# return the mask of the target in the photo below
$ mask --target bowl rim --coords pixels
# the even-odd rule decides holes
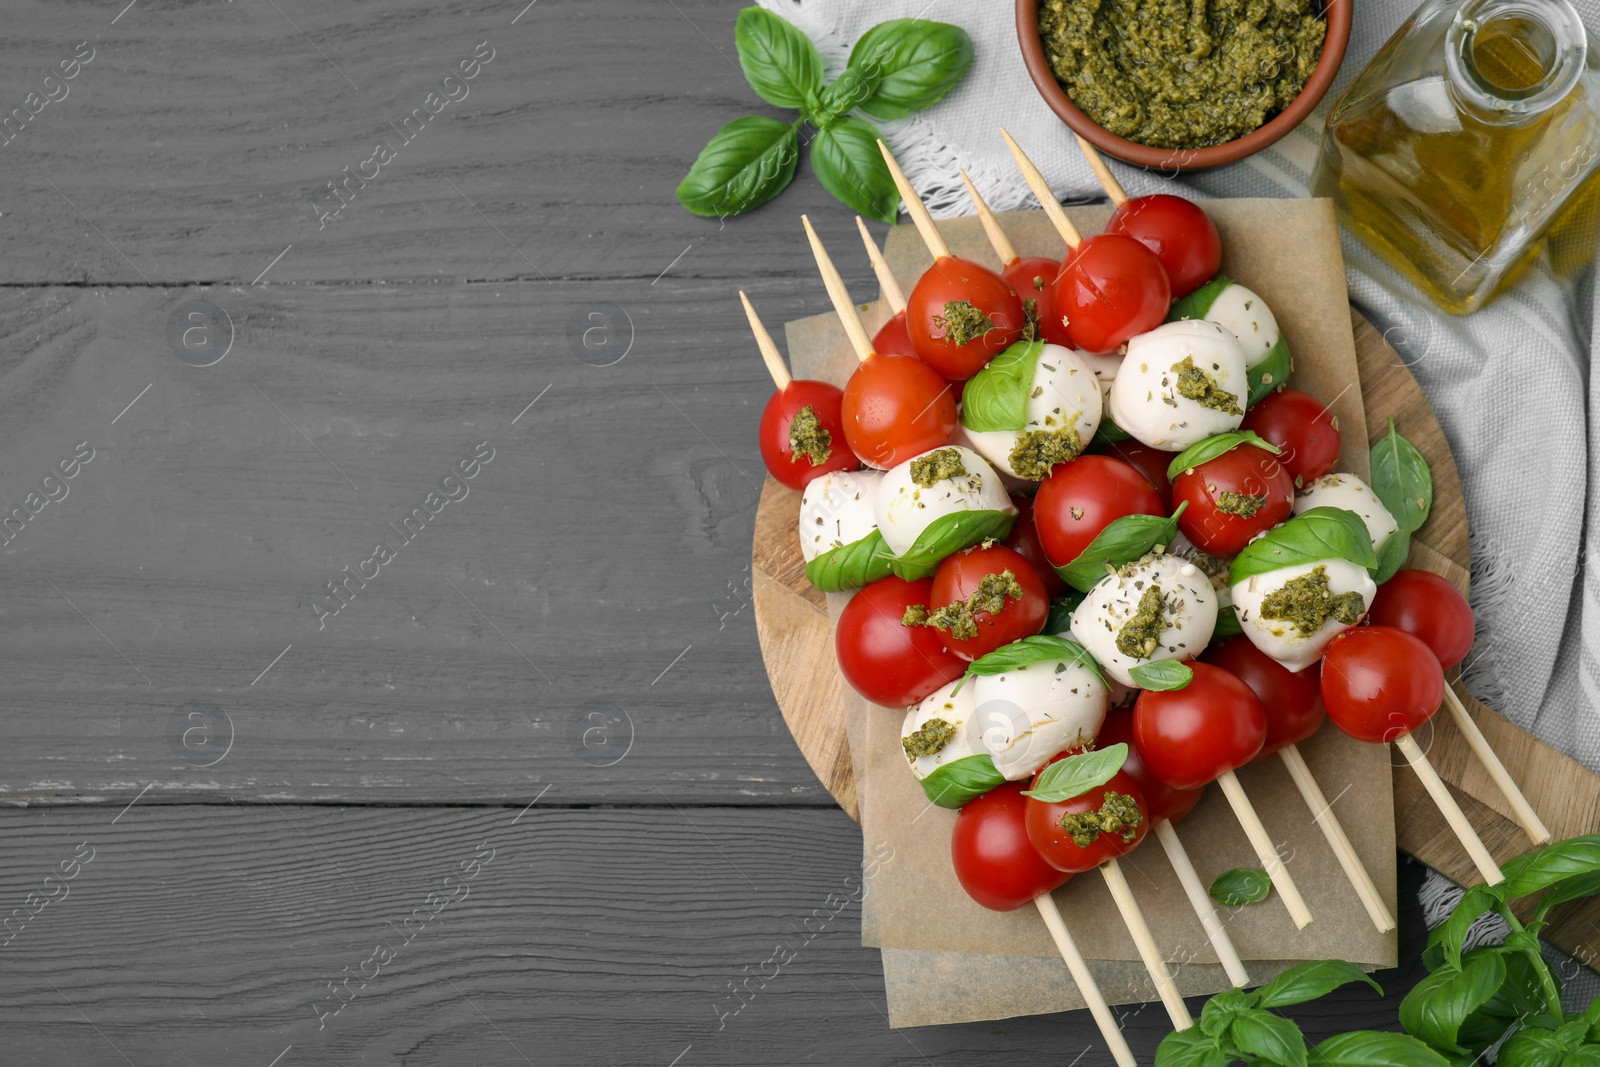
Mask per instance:
[[[1100,126],[1074,104],[1051,70],[1037,26],[1039,0],[1016,0],[1015,16],[1020,49],[1031,80],[1047,105],[1072,130],[1107,155],[1127,163],[1170,173],[1202,169],[1235,162],[1276,142],[1308,117],[1331,87],[1341,65],[1350,35],[1353,0],[1325,0],[1322,10],[1328,28],[1319,60],[1305,86],[1284,110],[1257,129],[1223,144],[1194,149],[1165,149],[1140,144],[1117,135]]]

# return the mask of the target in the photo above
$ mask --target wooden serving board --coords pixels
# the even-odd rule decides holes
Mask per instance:
[[[786,723],[814,772],[848,815],[859,820],[850,752],[840,709],[844,682],[836,666],[825,596],[806,581],[795,526],[800,494],[767,479],[758,505],[753,546],[755,620],[768,676]],[[1454,460],[1441,426],[1407,365],[1369,322],[1352,312],[1364,407],[1372,440],[1387,433],[1389,418],[1429,461],[1435,482],[1435,502],[1429,519],[1413,541],[1410,565],[1436,571],[1466,592],[1470,573],[1470,552],[1465,504]],[[1600,829],[1600,776],[1531,736],[1468,695],[1457,682],[1457,689],[1483,732],[1558,839]],[[1419,735],[1435,765],[1492,851],[1502,861],[1531,847],[1499,793],[1446,716],[1437,716]],[[1475,868],[1413,773],[1397,755],[1394,780],[1398,843],[1404,851],[1465,885],[1478,881]],[[1600,902],[1582,901],[1559,911],[1545,936],[1586,963],[1600,954]]]

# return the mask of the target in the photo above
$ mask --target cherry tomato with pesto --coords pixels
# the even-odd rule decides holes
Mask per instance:
[[[1418,638],[1430,647],[1444,670],[1448,670],[1461,662],[1471,650],[1475,635],[1475,619],[1467,600],[1452,583],[1432,572],[1414,569],[1404,569],[1397,572],[1379,588],[1369,613],[1370,623],[1400,629]]]
[[[910,583],[892,575],[869,584],[854,595],[841,613],[835,635],[836,653],[840,669],[847,682],[867,700],[886,707],[905,708],[916,703],[965,672],[967,662],[946,649],[943,635],[931,627],[904,624],[907,608],[927,605],[932,596],[933,584],[931,577]]]
[[[1103,749],[1117,743],[1127,743],[1130,752],[1121,770],[1133,779],[1145,801],[1145,811],[1152,826],[1164,819],[1176,822],[1192,810],[1204,793],[1199,789],[1175,789],[1167,785],[1150,772],[1139,750],[1134,734],[1134,717],[1132,708],[1115,708],[1109,711],[1095,739],[1096,748]]]
[[[1034,501],[1032,497],[1014,493],[1009,496],[1019,513],[1010,532],[1002,543],[1024,557],[1033,567],[1044,586],[1047,596],[1052,599],[1066,594],[1069,587],[1058,575],[1046,557],[1033,520]]]
[[[1245,635],[1234,635],[1210,646],[1200,657],[1203,662],[1222,668],[1245,682],[1262,702],[1267,718],[1266,738],[1256,760],[1265,758],[1292,744],[1297,744],[1313,735],[1325,720],[1326,714],[1320,698],[1320,670],[1316,663],[1299,672],[1291,672],[1258,648]]]
[[[1255,537],[1292,517],[1295,487],[1292,477],[1273,453],[1249,444],[1239,444],[1219,456],[1179,473],[1172,483],[1173,503],[1188,502],[1188,506],[1178,520],[1179,529],[1199,550],[1223,559],[1234,557]]]
[[[1301,487],[1332,470],[1339,457],[1342,439],[1336,420],[1325,404],[1308,394],[1292,389],[1284,388],[1266,396],[1248,409],[1241,425],[1242,430],[1251,431],[1280,448],[1279,462],[1289,473],[1296,487]]]
[[[1041,632],[1049,611],[1049,600],[1042,581],[1026,558],[1012,549],[997,544],[989,547],[974,546],[958,552],[941,561],[933,576],[928,625],[942,634],[946,647],[964,660],[972,661],[1004,645]]]
[[[1028,797],[1025,818],[1029,840],[1048,864],[1059,870],[1074,874],[1092,869],[1131,850],[1143,840],[1151,824],[1140,789],[1130,774],[1120,771],[1107,782],[1069,800],[1050,802]],[[1030,788],[1038,789],[1040,779],[1036,775]],[[1057,760],[1076,753],[1063,753]]]
[[[1130,464],[1110,456],[1090,454],[1056,465],[1041,483],[1034,500],[1034,523],[1049,563],[1063,568],[1078,558],[1100,532],[1117,519],[1130,514],[1166,515],[1159,495],[1144,476]]]
[[[911,341],[906,322],[906,311],[900,311],[887,321],[872,338],[873,351],[881,355],[899,355],[916,357],[917,353]]]
[[[776,480],[792,489],[802,489],[813,479],[835,471],[856,469],[861,463],[846,441],[842,412],[843,394],[836,386],[817,380],[793,380],[769,399],[762,413],[759,430],[759,447],[765,465]]]
[[[1137,240],[1157,256],[1168,276],[1173,300],[1185,296],[1216,276],[1220,268],[1222,253],[1220,236],[1213,221],[1196,203],[1168,193],[1130,198],[1117,207],[1104,228],[1105,232],[1120,234]]]
[[[1047,340],[1056,340],[1052,333],[1058,323],[1071,347],[1093,352],[1111,352],[1134,336],[1153,329],[1165,320],[1171,305],[1171,286],[1157,256],[1133,238],[1117,234],[1099,234],[1083,240],[1075,251],[1069,254],[1052,286],[1053,308],[1051,325],[1043,328]]]
[[[857,365],[843,392],[841,414],[845,444],[867,465],[883,470],[948,443],[957,423],[956,403],[947,382],[921,360],[910,356],[876,354]]]
[[[1051,892],[1072,876],[1049,865],[1030,842],[1025,823],[1026,799],[1021,794],[1027,782],[1007,782],[966,804],[955,819],[951,840],[951,861],[959,882],[973,900],[992,911],[1011,911],[1024,906],[1041,894]]]
[[[1430,719],[1443,699],[1444,677],[1438,660],[1427,644],[1403,630],[1381,625],[1353,628],[1342,633],[1331,641],[1323,653],[1320,689],[1329,716],[1342,731],[1361,741],[1384,743],[1411,732]]]
[[[1020,296],[1003,277],[975,262],[959,257],[948,256],[937,259],[918,281],[907,301],[907,331],[918,355],[929,366],[951,381],[964,381],[978,372],[996,355],[1020,339],[1027,322]]]
[[[1045,321],[1053,316],[1054,306],[1051,286],[1062,267],[1061,262],[1047,257],[1021,257],[1002,267],[1001,275],[1022,299],[1025,314],[1036,323]]]
[[[1167,471],[1174,454],[1145,444],[1133,438],[1107,443],[1104,448],[1104,454],[1115,456],[1136,468],[1159,494],[1164,512],[1170,512],[1172,505],[1172,487]]]
[[[1184,688],[1170,691],[1142,691],[1134,707],[1134,735],[1145,764],[1158,779],[1175,788],[1196,789],[1253,760],[1266,740],[1267,714],[1256,694],[1245,682],[1222,668],[1201,662],[1190,663],[1194,678]]]

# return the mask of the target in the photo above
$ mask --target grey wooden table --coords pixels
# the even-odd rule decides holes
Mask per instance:
[[[766,984],[741,985],[857,867],[860,835],[807,770],[768,692],[749,606],[749,550],[761,469],[753,432],[769,387],[733,295],[745,287],[773,325],[826,308],[797,227],[804,210],[846,245],[849,214],[804,177],[774,205],[723,225],[685,215],[672,197],[677,180],[712,131],[756,103],[731,59],[735,4],[710,0],[364,3],[13,0],[7,7],[0,113],[0,568],[0,794],[0,1062],[7,1064],[481,1064],[1008,1063],[1105,1060],[1084,1015],[899,1032],[887,1028],[877,953],[860,947],[858,908],[842,911]],[[1356,992],[1300,1016],[1313,1034],[1384,1020],[1415,974],[1402,968],[1384,1001]],[[1147,1011],[1129,1019],[1134,1047],[1148,1054],[1165,1029]],[[875,291],[859,258],[842,257],[853,292]],[[1422,931],[1414,909],[1403,916],[1413,953]]]

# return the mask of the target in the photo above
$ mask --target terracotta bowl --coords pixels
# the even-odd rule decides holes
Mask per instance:
[[[1310,114],[1324,96],[1336,76],[1349,39],[1353,0],[1325,0],[1323,11],[1328,26],[1322,51],[1309,81],[1286,109],[1252,132],[1221,145],[1192,149],[1169,149],[1146,146],[1111,133],[1093,121],[1073,103],[1052,72],[1038,29],[1039,0],[1016,0],[1016,23],[1022,55],[1034,84],[1046,103],[1070,128],[1105,154],[1127,163],[1168,172],[1203,169],[1237,161],[1279,140]]]

